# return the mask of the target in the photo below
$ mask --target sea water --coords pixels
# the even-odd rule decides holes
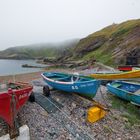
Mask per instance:
[[[24,73],[36,72],[41,70],[41,68],[23,68],[22,65],[25,64],[31,65],[34,66],[44,66],[44,65],[36,63],[36,61],[34,60],[14,60],[0,59],[0,76],[7,75],[12,75]]]

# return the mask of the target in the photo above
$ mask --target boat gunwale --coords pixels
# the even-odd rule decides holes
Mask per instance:
[[[24,82],[15,82],[15,83],[14,82],[11,82],[11,83],[14,83],[16,85],[22,86],[21,88],[18,89],[12,89],[13,92],[20,92],[20,91],[32,90],[33,89],[33,86],[31,84],[28,83],[24,83]],[[5,95],[7,94],[8,95],[8,89],[3,91],[0,91],[0,96]],[[22,85],[23,85],[23,86]]]
[[[113,75],[117,75],[120,74],[118,75],[126,74],[130,74],[136,72],[140,72],[140,70],[134,70],[132,71],[123,72],[115,73],[95,73],[96,74],[102,74]],[[92,75],[92,74],[91,73],[91,75]],[[94,74],[94,73],[93,73],[93,74]]]
[[[115,79],[122,80],[127,78],[121,78],[123,77],[119,78],[119,76],[125,76],[129,74],[139,74],[140,72],[140,70],[134,70],[132,71],[125,72],[115,73],[96,73],[90,74],[90,76],[96,78],[97,79],[101,79],[99,80],[104,79],[102,80],[107,79]],[[127,79],[130,79],[134,78],[134,79],[139,77],[140,79],[140,76],[132,76]],[[113,76],[115,76],[115,78],[110,78]]]
[[[85,82],[81,81],[77,81],[65,82],[60,81],[49,78],[44,75],[44,73],[41,74],[41,75],[44,79],[49,81],[52,82],[59,83],[60,84],[64,84],[71,85],[69,84],[80,83],[78,84],[83,83],[88,83],[92,81],[93,82],[100,81],[96,79],[93,79],[89,77],[91,80],[83,81]]]
[[[130,92],[126,90],[116,87],[115,88],[112,84],[116,82],[111,82],[113,83],[109,83],[106,85],[113,87],[114,89],[118,89],[119,90],[127,93],[128,94],[139,96],[140,96],[140,94],[135,94],[135,92],[133,93],[134,92]],[[121,82],[124,83],[128,83],[126,82]],[[130,84],[129,82],[128,84]],[[138,83],[138,85],[139,85],[139,84]]]

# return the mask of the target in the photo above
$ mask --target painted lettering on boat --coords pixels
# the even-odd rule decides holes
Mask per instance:
[[[19,96],[19,100],[25,98],[26,98],[26,97],[31,95],[31,93],[25,93]]]
[[[81,87],[94,86],[94,83],[90,83],[88,84],[84,84],[79,87]]]
[[[94,86],[94,83],[90,83],[86,84],[80,85],[80,88],[82,88],[90,86]],[[75,89],[78,90],[79,89],[78,86],[72,86],[72,89],[75,90]]]

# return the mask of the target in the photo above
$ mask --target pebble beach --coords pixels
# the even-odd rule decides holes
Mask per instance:
[[[122,117],[122,110],[113,109],[111,103],[110,97],[111,95],[106,92],[108,92],[105,86],[101,86],[95,98],[95,100],[108,107],[109,107],[110,111],[106,115],[104,118],[94,123],[89,123],[87,120],[87,112],[89,107],[93,106],[93,102],[83,98],[79,97],[78,95],[65,93],[60,91],[51,91],[51,97],[64,106],[59,110],[54,113],[47,113],[40,105],[35,102],[33,103],[27,102],[21,110],[18,115],[18,119],[21,125],[27,124],[30,130],[31,140],[88,140],[92,139],[103,140],[115,140],[113,139],[120,140],[136,140],[140,139],[140,135],[139,134],[140,130],[140,126],[133,126],[128,129],[126,126],[128,120],[124,117]],[[42,94],[43,81],[40,76],[41,72],[30,73],[28,74],[15,75],[14,80],[19,81],[29,82],[35,85],[34,86],[34,92],[38,92]],[[7,133],[6,124],[0,119],[0,136]],[[0,82],[8,80],[13,80],[13,76],[4,76],[0,78]],[[34,84],[34,83],[39,83],[39,85]]]

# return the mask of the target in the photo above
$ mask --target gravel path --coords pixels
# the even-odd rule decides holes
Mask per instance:
[[[8,127],[5,122],[1,119],[0,120],[0,136],[4,135],[8,133]]]

